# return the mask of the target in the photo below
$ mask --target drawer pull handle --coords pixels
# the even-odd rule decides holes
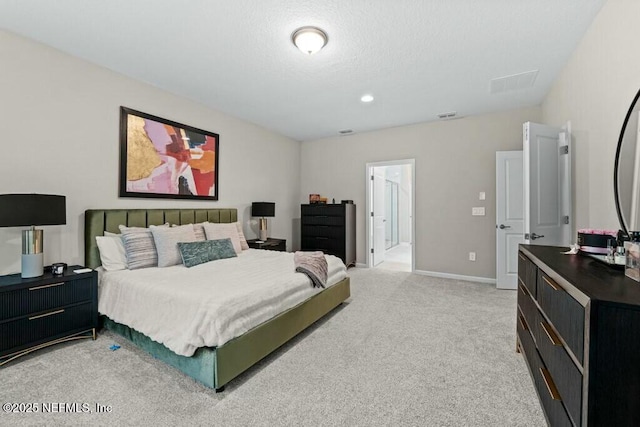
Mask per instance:
[[[523,330],[527,331],[529,330],[528,325],[527,325],[525,320],[524,319],[521,315],[518,315],[518,319],[520,323]]]
[[[61,283],[57,283],[45,285],[34,287],[29,288],[29,291],[39,290],[42,289],[54,287],[63,285],[66,283],[64,282],[59,282]]]
[[[562,401],[561,397],[551,377],[549,372],[544,368],[538,368],[541,374],[544,382],[549,393],[553,400]]]
[[[520,259],[523,259],[521,260],[526,261],[526,259],[523,255],[519,253],[518,255]]]
[[[548,325],[543,321],[544,322],[540,322],[540,324],[545,333],[551,342],[554,346],[562,346],[562,344],[557,337],[554,331],[550,329],[549,325]]]
[[[525,287],[524,283],[524,281],[520,287],[519,285],[519,287],[524,294],[526,296],[531,297],[531,296],[527,288]]]
[[[561,289],[555,284],[551,281],[545,277],[543,275],[543,279],[553,290],[558,291]]]
[[[63,309],[62,309],[40,315],[29,317],[29,320],[33,320],[49,316],[62,313],[66,310]]]

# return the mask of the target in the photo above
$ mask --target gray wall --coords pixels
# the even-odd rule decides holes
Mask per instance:
[[[419,270],[495,279],[495,152],[501,150],[517,150],[522,148],[522,122],[540,120],[540,108],[530,108],[440,122],[425,123],[302,143],[301,162],[301,182],[300,203],[307,203],[309,193],[319,193],[331,199],[353,199],[357,206],[357,263],[366,263],[365,216],[366,163],[415,158],[416,188],[415,266]],[[471,208],[475,206],[484,206],[487,212],[485,217],[471,217]],[[477,262],[468,261],[468,251],[477,251]],[[486,192],[486,201],[478,201],[479,191]]]
[[[45,262],[83,263],[83,211],[90,208],[174,207],[178,208],[195,207],[202,208],[237,207],[248,239],[256,237],[250,214],[250,201],[276,201],[276,217],[270,220],[271,235],[288,239],[291,248],[294,226],[292,218],[299,216],[299,171],[300,143],[145,84],[4,31],[0,31],[0,55],[3,59],[0,69],[0,132],[2,143],[0,193],[29,192],[67,195],[67,225],[45,227]],[[119,138],[119,109],[121,105],[220,134],[219,202],[124,199],[118,198]],[[0,229],[0,275],[20,271],[20,228]]]
[[[617,229],[619,225],[615,209],[613,187],[613,168],[617,141],[625,115],[633,98],[640,87],[640,56],[637,51],[640,38],[640,2],[636,0],[609,0],[602,8],[548,94],[542,106],[543,121],[552,125],[560,125],[568,120],[572,123],[574,142],[574,199],[576,219],[576,228],[594,228]]]

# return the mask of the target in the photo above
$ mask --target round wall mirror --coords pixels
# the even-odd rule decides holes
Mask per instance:
[[[633,99],[626,116],[619,137],[614,166],[614,192],[617,212],[621,229],[628,235],[629,231],[640,231],[640,145],[639,141],[640,131],[639,125],[640,105],[640,90]]]

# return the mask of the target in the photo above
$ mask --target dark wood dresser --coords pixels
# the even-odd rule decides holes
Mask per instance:
[[[551,426],[640,426],[640,283],[625,277],[624,272],[582,255],[562,255],[567,248],[544,246],[521,245],[518,260],[517,347],[525,358],[547,420]]]
[[[356,259],[356,243],[355,218],[356,206],[352,204],[302,204],[301,209],[301,251],[322,251],[327,254],[334,255],[342,259],[346,266],[355,265]]]
[[[55,276],[46,271],[42,277],[24,279],[18,274],[0,276],[0,366],[23,355],[47,346],[77,338],[82,335],[95,339],[95,330],[98,324],[97,289],[97,272],[93,270],[89,272],[77,274],[72,271],[82,266],[70,266],[63,275]]]

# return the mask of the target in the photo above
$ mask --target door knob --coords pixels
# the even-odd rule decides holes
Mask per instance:
[[[503,224],[502,223],[499,227],[500,229],[504,229],[511,228],[510,226],[506,226]]]
[[[546,237],[543,235],[538,235],[535,233],[531,233],[530,237],[532,241],[536,239]]]

